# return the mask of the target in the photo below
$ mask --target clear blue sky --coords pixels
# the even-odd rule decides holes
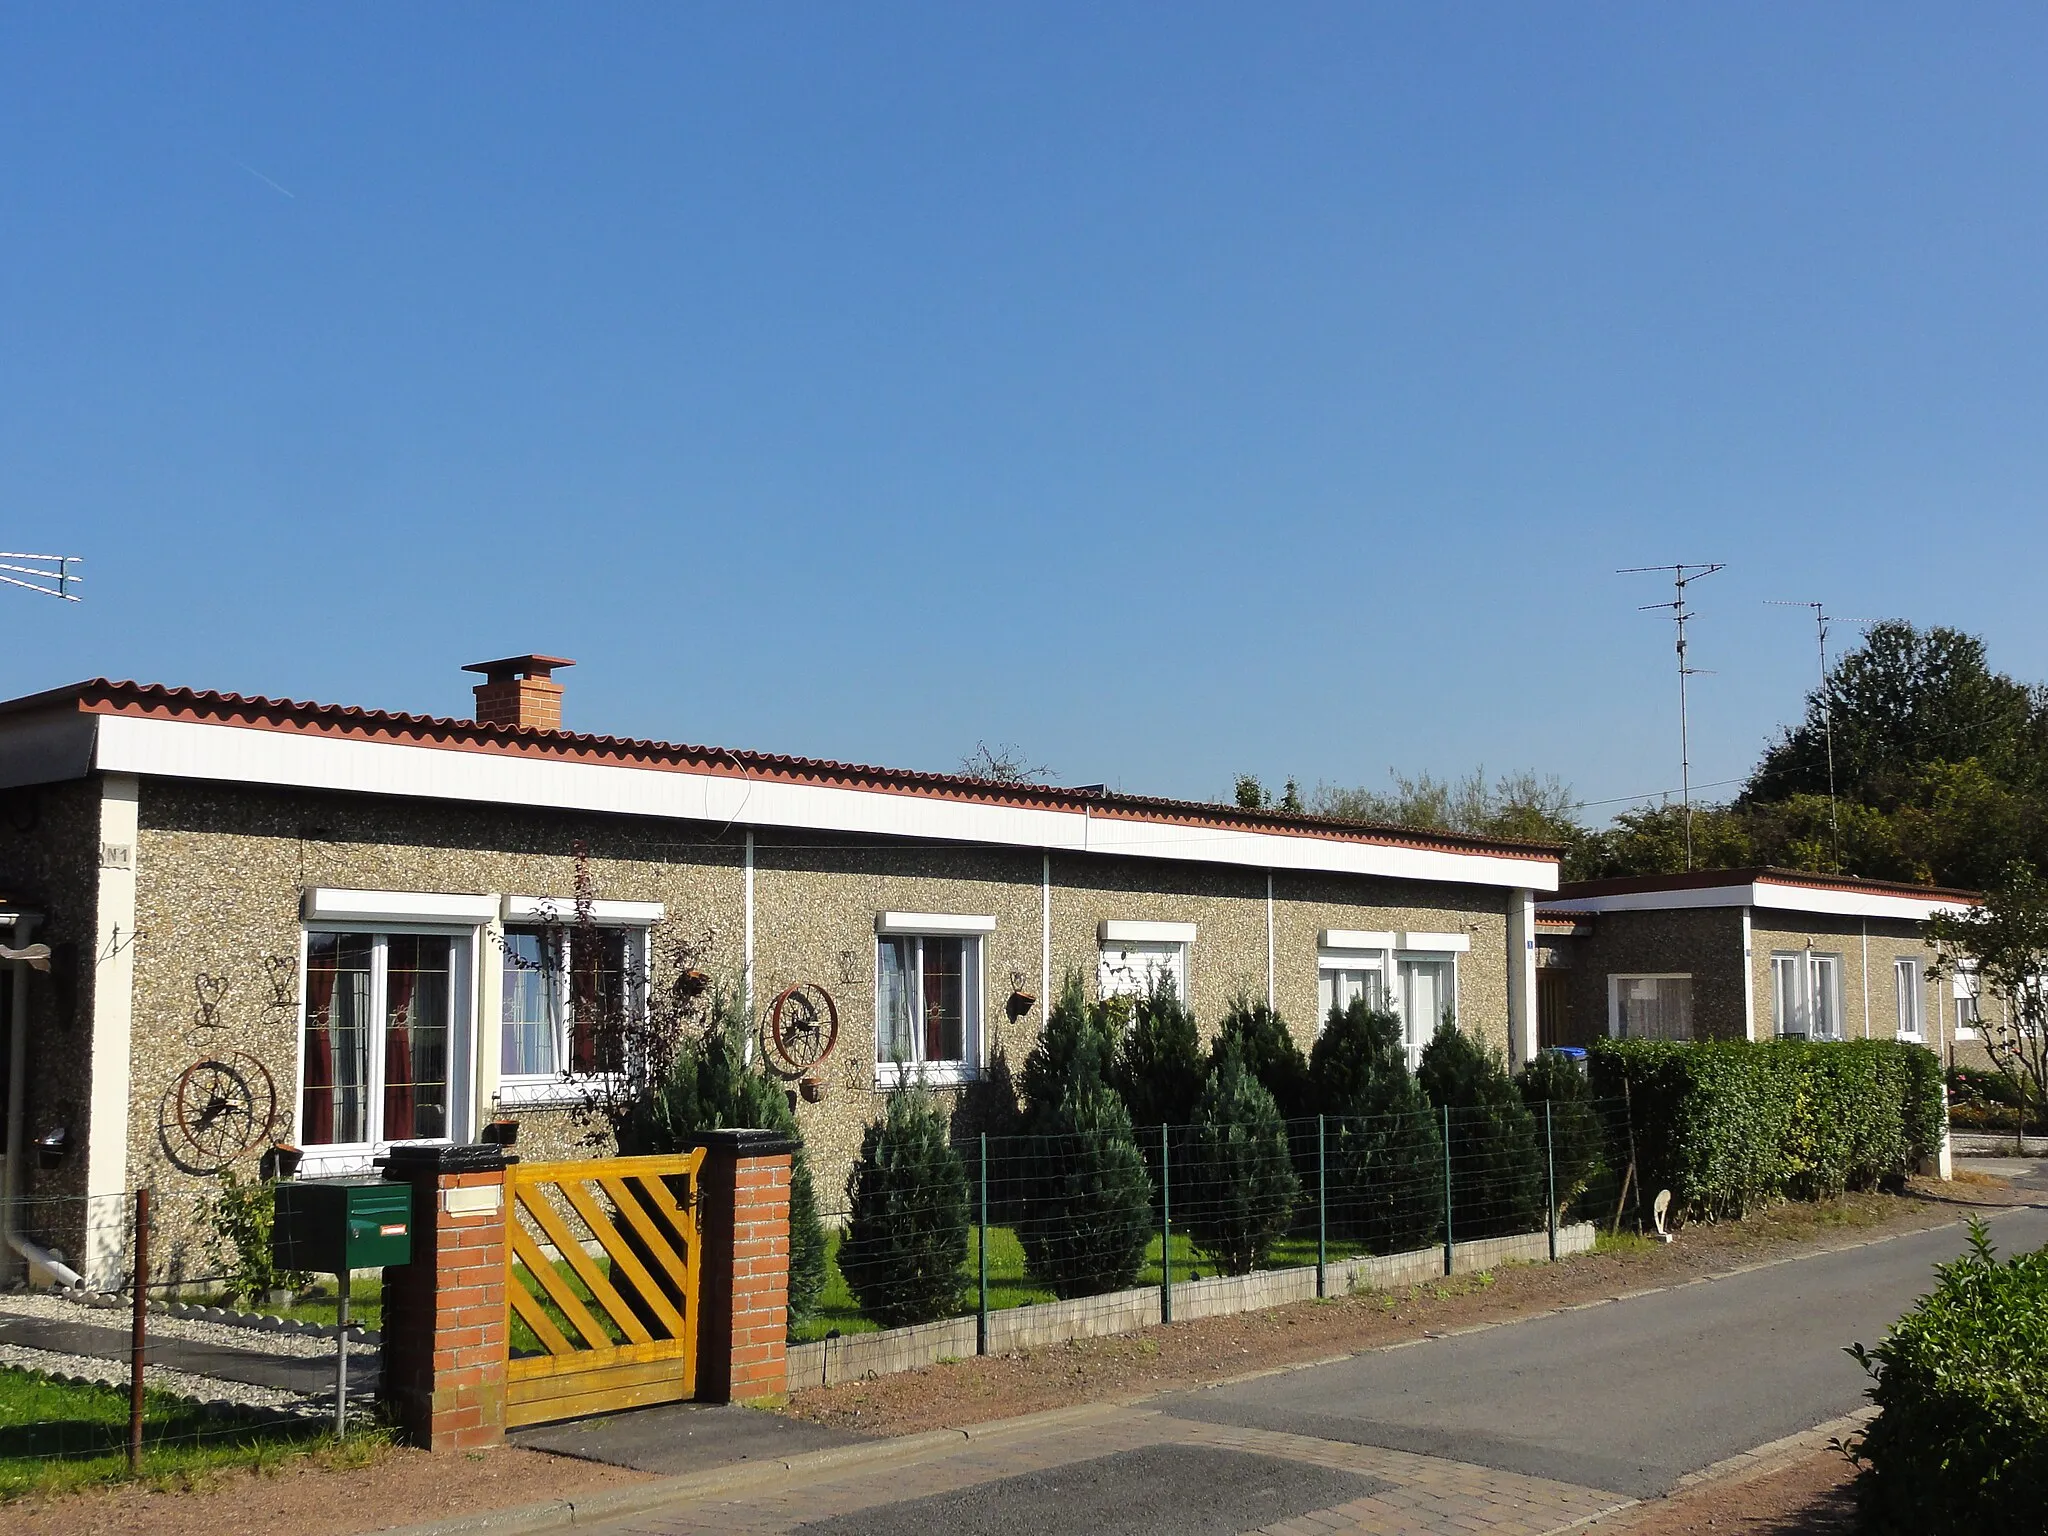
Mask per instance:
[[[1968,626],[2019,676],[2040,678],[2048,625],[2048,10],[2036,5],[1477,6],[14,6],[0,13],[0,505],[7,546],[85,555],[86,604],[0,594],[7,695],[96,674],[444,713],[467,711],[466,661],[535,649],[574,657],[567,717],[578,728],[948,769],[979,739],[1017,741],[1065,780],[1192,796],[1226,794],[1233,772],[1383,785],[1387,771],[1535,767],[1600,800],[1676,784],[1676,714],[1661,588],[1616,566],[1726,559],[1698,594],[1695,780],[1738,776],[1813,679],[1810,627],[1764,599],[1823,597],[1841,614]]]

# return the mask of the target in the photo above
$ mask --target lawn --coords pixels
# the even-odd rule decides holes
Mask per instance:
[[[33,1373],[0,1366],[0,1500],[126,1480],[129,1403],[128,1389],[55,1382]],[[250,1423],[213,1414],[178,1398],[152,1391],[145,1398],[143,1478],[162,1483],[190,1482],[229,1468],[274,1464],[289,1457],[327,1452],[343,1462],[363,1459],[386,1441],[382,1430],[363,1430],[338,1443],[325,1422]]]

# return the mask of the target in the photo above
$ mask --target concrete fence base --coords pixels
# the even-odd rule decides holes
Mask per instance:
[[[788,1388],[792,1391],[916,1369],[977,1354],[977,1318],[970,1316],[903,1328],[847,1335],[788,1347]],[[1078,1299],[991,1311],[988,1318],[989,1354],[1003,1354],[1079,1339],[1131,1332],[1160,1324],[1160,1290],[1154,1285]],[[1301,1267],[1178,1282],[1173,1287],[1173,1314],[1176,1322],[1249,1312],[1315,1298],[1316,1269]],[[1444,1277],[1444,1250],[1441,1245],[1405,1253],[1333,1261],[1326,1267],[1331,1296],[1417,1284]],[[1452,1273],[1471,1273],[1508,1263],[1546,1260],[1549,1252],[1546,1232],[1455,1244]],[[1560,1228],[1557,1249],[1560,1257],[1592,1249],[1597,1229],[1591,1222]]]

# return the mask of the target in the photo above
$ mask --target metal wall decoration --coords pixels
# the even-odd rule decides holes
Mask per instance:
[[[777,994],[770,1005],[766,1033],[769,1050],[790,1076],[802,1077],[815,1072],[836,1046],[839,1023],[835,1001],[823,987],[810,983],[800,983]]]
[[[271,991],[271,996],[266,1006],[281,1009],[295,1009],[297,1005],[297,963],[289,957],[278,955],[265,955],[263,959],[265,977]]]
[[[203,1059],[187,1067],[164,1094],[159,1106],[159,1138],[168,1158],[180,1169],[191,1174],[216,1174],[270,1139],[278,1113],[275,1083],[263,1062],[244,1051]]]
[[[198,1005],[195,1015],[195,1023],[202,1028],[212,1029],[221,1027],[218,1011],[230,988],[230,978],[224,975],[199,974],[194,977]]]

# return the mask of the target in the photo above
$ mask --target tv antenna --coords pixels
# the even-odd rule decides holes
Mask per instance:
[[[1801,607],[1811,609],[1816,623],[1827,769],[1832,873],[1840,874],[1840,858],[1836,774],[1832,735],[1832,690],[1829,679],[1827,648],[1828,629],[1835,619],[1825,613],[1825,603],[1809,600],[1766,600],[1769,605]]]
[[[1690,584],[1725,568],[1725,562],[1689,563],[1623,569],[1616,574],[1671,572],[1674,582],[1675,597],[1673,601],[1639,606],[1638,611],[1670,610],[1675,622],[1681,734],[1681,770],[1684,817],[1685,868],[1689,872],[1693,866],[1693,815],[1690,798],[1687,678],[1702,671],[1689,666],[1686,624],[1695,614],[1687,605],[1686,589]]]
[[[0,552],[0,581],[67,601],[78,602],[81,595],[73,590],[84,579],[71,568],[82,563],[81,557],[71,556]]]

